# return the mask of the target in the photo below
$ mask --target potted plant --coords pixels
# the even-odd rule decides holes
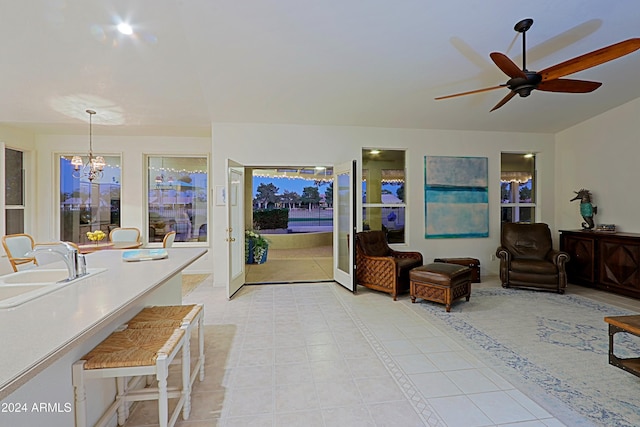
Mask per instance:
[[[245,230],[245,262],[248,264],[261,264],[266,262],[269,244],[268,240],[254,230]]]

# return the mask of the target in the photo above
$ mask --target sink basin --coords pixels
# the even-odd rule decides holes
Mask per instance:
[[[12,285],[0,286],[0,300],[4,300],[12,298],[22,294],[46,287],[48,285],[38,284],[32,284],[28,285]]]
[[[53,283],[62,282],[66,280],[68,276],[68,272],[66,269],[44,270],[34,269],[32,270],[21,271],[7,276],[0,276],[0,282],[7,284],[22,284],[45,283]]]
[[[83,280],[106,270],[105,268],[89,268],[86,275],[67,281],[68,273],[67,269],[37,269],[21,271],[0,277],[0,308],[8,308],[17,306],[34,299],[50,293],[72,284]]]

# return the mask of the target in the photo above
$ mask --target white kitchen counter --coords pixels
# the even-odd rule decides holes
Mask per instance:
[[[73,413],[73,391],[70,385],[71,363],[111,333],[115,328],[149,304],[181,304],[180,284],[182,271],[208,251],[202,248],[169,248],[169,258],[155,261],[127,262],[122,261],[122,251],[116,250],[95,252],[87,256],[87,266],[91,268],[106,268],[107,270],[15,307],[0,310],[0,409],[0,426],[11,418],[11,425],[16,425],[17,420],[23,420],[25,425],[33,425],[34,404],[48,404],[49,418],[45,418],[49,425],[61,425],[69,419],[66,415],[61,423],[56,422],[56,414]],[[16,413],[19,404],[24,404],[21,416]],[[30,395],[34,402],[25,402]]]

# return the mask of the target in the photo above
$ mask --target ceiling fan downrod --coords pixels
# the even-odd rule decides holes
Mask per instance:
[[[523,45],[522,52],[523,50],[522,57],[522,67],[523,71],[527,72],[526,63],[526,33],[529,29],[533,23],[533,19],[528,18],[520,21],[514,26],[514,30],[518,32],[522,33],[522,47]]]

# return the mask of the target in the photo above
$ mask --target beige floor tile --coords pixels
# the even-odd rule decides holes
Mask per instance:
[[[425,426],[424,422],[420,417],[413,409],[409,403],[405,401],[398,401],[394,402],[389,402],[372,404],[368,406],[371,416],[377,426],[401,426],[410,427]]]
[[[314,381],[309,363],[299,363],[301,364],[277,365],[275,368],[275,381],[276,385],[303,383],[310,383]]]
[[[299,383],[279,385],[275,389],[275,412],[288,412],[310,410],[319,408],[316,390],[312,382],[299,382]]]
[[[316,382],[315,386],[317,391],[318,401],[321,408],[328,408],[344,406],[359,405],[363,403],[362,397],[353,379],[347,381],[325,382]]]
[[[319,410],[304,410],[304,411],[285,413],[277,413],[275,419],[275,425],[282,427],[325,427],[321,411]]]
[[[354,380],[359,389],[365,403],[378,403],[392,401],[403,400],[406,398],[391,376],[386,376],[382,377],[358,378]]]
[[[362,427],[372,427],[376,425],[366,406],[362,405],[356,406],[349,406],[325,409],[322,413],[325,424],[325,426],[339,426]]]
[[[274,392],[274,388],[245,388],[243,389],[235,388],[230,391],[230,397],[225,398],[225,411],[228,417],[240,417],[250,415],[261,415],[273,413]]]
[[[406,294],[394,303],[387,295],[365,289],[354,296],[334,283],[306,283],[299,284],[244,286],[232,300],[227,300],[224,288],[202,284],[185,297],[185,303],[204,302],[207,333],[206,382],[194,384],[191,420],[176,423],[182,427],[223,426],[383,426],[388,425],[444,427],[505,424],[523,421],[522,426],[562,425],[546,411],[481,361],[465,352],[459,344],[424,319],[416,317],[405,305]],[[131,427],[154,425],[157,421],[157,405],[152,401],[137,404],[126,426]],[[640,312],[640,303],[580,287],[570,287],[571,293],[589,295],[595,292],[602,302],[636,307]],[[292,261],[290,253],[272,257],[269,261]],[[505,408],[491,404],[491,396],[498,396]],[[477,285],[485,287],[499,286],[496,279]]]

